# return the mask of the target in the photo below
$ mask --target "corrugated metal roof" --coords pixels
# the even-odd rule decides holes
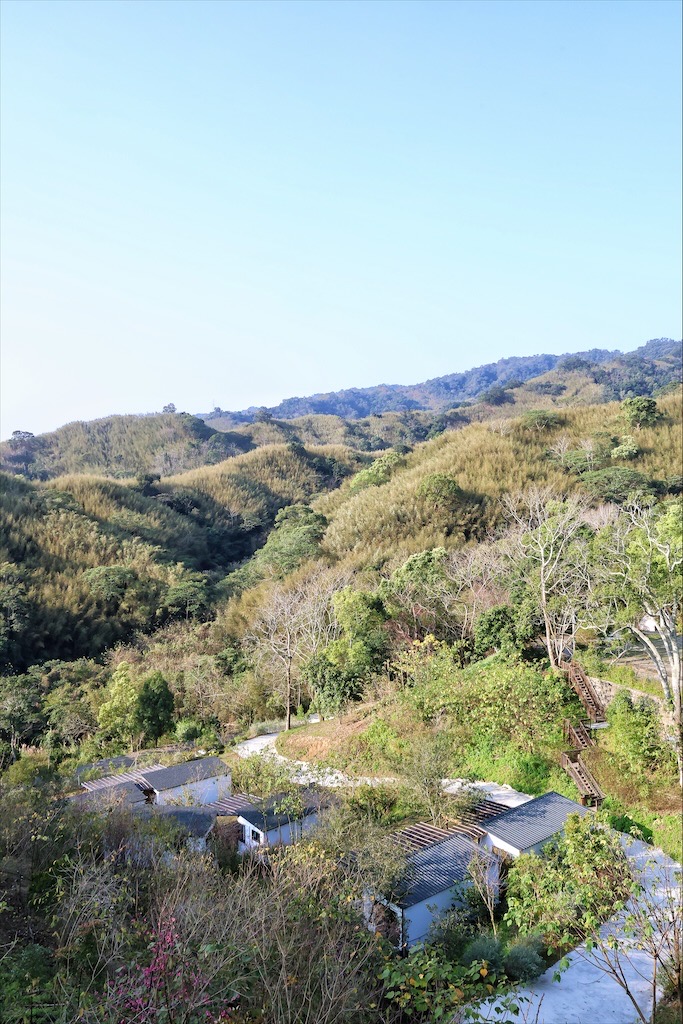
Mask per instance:
[[[73,795],[71,800],[93,809],[102,809],[117,804],[128,806],[145,802],[145,795],[137,782],[130,780],[126,780],[110,786],[91,789],[84,789]]]
[[[106,771],[111,772],[122,768],[134,766],[136,761],[135,757],[128,755],[118,755],[87,764],[78,766],[75,773],[77,779],[80,781],[82,775],[92,771]]]
[[[160,792],[181,787],[190,783],[229,774],[228,767],[217,757],[211,756],[168,767],[145,771],[141,784],[146,788]]]
[[[409,852],[425,848],[433,845],[448,838],[453,833],[423,822],[419,822],[392,833],[390,837],[400,848]]]
[[[397,902],[400,907],[407,908],[447,890],[466,879],[468,865],[475,854],[481,855],[483,850],[464,835],[456,834],[429,847],[415,852],[410,856],[406,873],[404,877],[405,895]]]
[[[493,840],[500,839],[517,849],[523,851],[538,844],[549,840],[564,828],[568,816],[574,813],[584,816],[592,811],[555,792],[551,791],[517,807],[506,811],[485,822],[485,828]]]
[[[140,815],[149,820],[156,818],[170,819],[179,826],[187,834],[195,838],[204,838],[215,824],[216,814],[204,807],[183,807],[147,805],[139,810]]]
[[[217,814],[225,816],[236,816],[246,809],[253,808],[253,805],[249,798],[243,795],[237,795],[226,798],[223,798],[210,804],[204,805],[207,809],[215,811]]]
[[[137,783],[143,782],[148,775],[150,776],[157,771],[164,770],[164,766],[160,764],[153,764],[143,769],[131,769],[131,770],[93,780],[83,781],[82,784],[85,789],[89,791],[103,790],[108,788],[117,787],[126,782]]]

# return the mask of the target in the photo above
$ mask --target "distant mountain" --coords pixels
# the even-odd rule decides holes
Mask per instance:
[[[414,385],[381,385],[365,388],[355,388],[324,394],[286,399],[278,405],[266,409],[254,407],[237,412],[227,412],[217,409],[200,417],[205,420],[221,419],[223,427],[250,422],[264,415],[283,420],[289,420],[308,415],[334,415],[351,420],[391,411],[430,410],[440,412],[474,400],[493,387],[510,385],[514,381],[522,383],[562,366],[563,362],[580,360],[581,366],[598,367],[608,364],[621,365],[631,371],[641,366],[649,371],[644,376],[657,379],[657,386],[662,386],[680,377],[681,343],[668,339],[655,339],[631,353],[623,354],[618,350],[591,349],[583,352],[560,355],[546,354],[524,357],[509,357],[460,373],[451,374]],[[658,362],[665,364],[655,374],[653,368],[644,365]],[[605,394],[605,400],[621,397],[618,393]],[[627,372],[621,376],[634,378],[636,374]],[[611,380],[609,373],[601,383]],[[611,392],[619,392],[616,384]]]
[[[561,356],[510,357],[463,373],[453,374],[411,386],[378,386],[304,398],[292,398],[271,409],[251,409],[236,413],[214,412],[204,417],[169,411],[159,414],[112,416],[88,422],[74,422],[41,436],[18,430],[9,441],[0,444],[0,470],[43,481],[65,474],[90,474],[124,478],[156,474],[166,477],[223,461],[258,448],[281,444],[331,445],[362,452],[374,452],[394,446],[412,446],[448,429],[460,428],[473,420],[520,415],[525,410],[601,403],[638,395],[653,395],[681,378],[681,343],[658,338],[628,354],[596,350]]]

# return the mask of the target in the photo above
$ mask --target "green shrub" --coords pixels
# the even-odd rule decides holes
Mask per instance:
[[[181,742],[190,742],[198,738],[202,732],[203,726],[201,722],[196,719],[187,717],[179,720],[176,725],[175,730],[176,738]]]
[[[460,962],[465,966],[483,961],[498,975],[503,969],[503,949],[500,941],[491,935],[480,934],[465,946]]]
[[[543,946],[540,938],[533,936],[528,936],[514,944],[509,948],[504,960],[504,967],[506,975],[512,980],[526,982],[538,977],[545,971],[545,965],[542,955]]]

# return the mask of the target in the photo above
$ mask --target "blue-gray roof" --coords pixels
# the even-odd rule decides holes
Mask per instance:
[[[78,766],[75,773],[77,779],[80,781],[81,777],[92,772],[111,773],[123,768],[129,767],[135,765],[135,758],[128,755],[121,755],[107,758],[91,763]]]
[[[564,829],[568,815],[573,814],[583,816],[592,812],[588,809],[556,792],[552,791],[494,817],[485,822],[483,826],[494,841],[497,838],[522,851],[549,840]]]
[[[181,787],[190,783],[229,774],[228,767],[217,757],[211,756],[147,772],[144,779],[143,788],[150,789],[161,792]]]
[[[279,794],[270,798],[260,806],[248,805],[237,812],[238,817],[249,823],[262,832],[267,832],[294,821],[299,821],[320,809],[321,801],[320,795],[314,790],[303,789],[298,795],[301,802],[298,806],[298,811],[293,810],[297,806],[296,801],[292,802],[286,794]]]
[[[203,807],[185,807],[145,805],[135,811],[142,817],[148,820],[160,819],[171,820],[183,830],[186,834],[195,838],[204,838],[215,824],[216,814]]]
[[[398,902],[399,907],[407,908],[447,890],[468,878],[467,869],[473,856],[485,852],[464,835],[456,834],[429,847],[419,850],[410,856],[404,880],[405,893]]]
[[[73,795],[70,799],[80,805],[95,809],[104,809],[116,804],[124,806],[130,806],[146,802],[145,794],[136,782],[123,780],[121,783],[107,787],[90,790],[83,790]]]

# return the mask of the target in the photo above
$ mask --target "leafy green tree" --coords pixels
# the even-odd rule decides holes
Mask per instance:
[[[641,473],[631,468],[615,466],[584,473],[581,479],[582,486],[595,499],[604,502],[623,504],[632,498],[645,497],[653,495],[653,487],[650,481]]]
[[[522,645],[519,640],[515,610],[510,604],[494,606],[482,612],[475,624],[475,654],[479,657],[484,657],[493,651],[517,651]]]
[[[368,674],[379,669],[385,660],[388,648],[388,641],[384,627],[387,617],[381,598],[377,595],[369,592],[347,587],[335,593],[332,603],[336,620],[341,630],[341,641],[348,649],[348,660],[355,675]]]
[[[670,500],[655,506],[638,503],[630,504],[597,534],[592,550],[585,614],[590,625],[609,635],[624,632],[644,649],[656,667],[665,697],[674,714],[680,778],[683,786],[683,681],[682,676],[680,619],[683,596],[683,531],[681,500]]]
[[[507,389],[511,386],[509,384],[505,387],[496,384],[483,392],[479,397],[480,401],[495,406],[500,406],[507,403],[514,403],[514,398]]]
[[[0,564],[0,663],[10,660],[15,640],[19,638],[29,616],[29,605],[24,574],[18,567],[9,562]]]
[[[622,412],[630,426],[638,430],[646,426],[651,426],[655,424],[661,416],[655,399],[639,396],[638,397],[628,398],[622,402]]]
[[[541,433],[560,425],[562,422],[562,418],[559,414],[549,410],[531,410],[522,416],[520,422],[523,429],[530,432]]]
[[[41,708],[40,694],[36,680],[27,674],[19,677],[6,676],[0,679],[0,736],[8,742],[10,758],[13,762],[18,757],[20,744],[27,741],[39,733],[44,724],[44,718]]]
[[[115,740],[128,742],[132,750],[140,731],[139,712],[140,683],[131,676],[131,666],[126,662],[122,662],[114,671],[108,690],[108,698],[101,706],[98,713],[98,724],[100,729],[106,736]]]
[[[139,726],[144,735],[156,743],[163,734],[171,730],[173,722],[174,698],[167,682],[160,671],[156,671],[147,676],[142,682],[137,699],[137,717]]]
[[[639,449],[634,439],[631,435],[623,435],[621,438],[621,443],[614,448],[611,453],[611,458],[617,460],[629,460],[637,457],[639,453]]]
[[[358,698],[362,693],[363,659],[359,658],[360,666],[354,656],[354,650],[338,639],[325,649],[308,660],[302,668],[302,673],[313,696],[315,707],[321,717],[338,714],[353,700]]]
[[[654,702],[646,697],[634,701],[629,692],[619,692],[607,707],[607,719],[610,725],[610,741],[612,746],[635,774],[641,777],[644,772],[651,771],[673,760],[670,748],[665,748],[660,735],[661,725],[660,717]]]
[[[171,612],[182,614],[186,620],[199,617],[207,611],[210,603],[210,589],[208,579],[200,573],[185,573],[169,587],[164,602]]]
[[[122,599],[127,589],[135,579],[135,573],[130,569],[120,566],[99,566],[85,571],[82,576],[87,583],[93,596],[109,605],[118,605]]]

